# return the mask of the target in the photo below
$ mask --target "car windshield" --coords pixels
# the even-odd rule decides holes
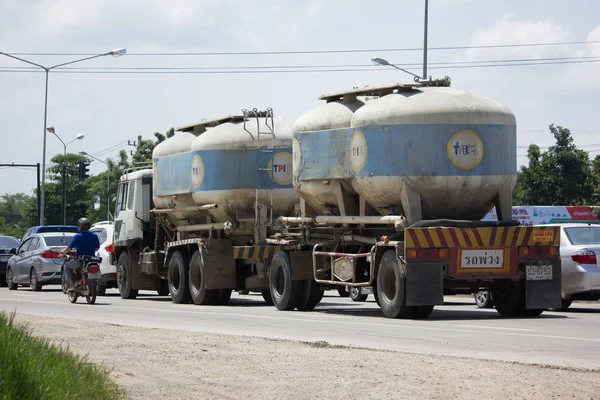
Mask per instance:
[[[0,248],[7,248],[9,249],[14,248],[18,248],[20,244],[16,239],[9,237],[0,237]]]
[[[44,239],[46,243],[46,245],[50,247],[55,246],[67,246],[70,242],[74,235],[75,234],[63,234],[65,235],[57,236],[44,236]]]
[[[574,245],[579,245],[596,244],[600,245],[600,227],[595,227],[585,226],[583,227],[576,227],[564,228],[566,234],[570,242]]]

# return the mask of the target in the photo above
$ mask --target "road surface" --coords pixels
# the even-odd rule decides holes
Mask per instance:
[[[260,295],[233,295],[229,306],[196,306],[192,304],[173,304],[169,298],[143,292],[136,300],[122,300],[116,290],[109,290],[107,296],[99,297],[95,306],[89,306],[81,297],[76,304],[70,304],[66,296],[55,286],[47,286],[40,292],[33,292],[28,288],[20,288],[14,292],[0,287],[0,309],[38,316],[93,321],[136,327],[164,328],[198,332],[216,333],[318,342],[323,341],[335,345],[392,350],[423,354],[434,354],[548,365],[571,368],[590,368],[600,370],[600,304],[596,302],[575,303],[569,312],[546,312],[537,318],[504,319],[493,310],[478,309],[468,296],[446,296],[446,305],[437,307],[428,320],[393,320],[384,318],[371,295],[366,303],[357,303],[347,298],[339,298],[336,292],[330,290],[313,312],[285,312],[266,305]]]

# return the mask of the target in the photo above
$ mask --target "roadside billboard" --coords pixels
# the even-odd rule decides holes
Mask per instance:
[[[578,222],[583,223],[600,223],[597,215],[598,211],[598,207],[590,206],[512,206],[512,215],[514,220],[518,220],[520,224],[526,226],[539,225],[553,223]],[[494,207],[482,220],[485,221],[497,221],[497,215]]]

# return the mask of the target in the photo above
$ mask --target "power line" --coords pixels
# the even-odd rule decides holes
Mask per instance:
[[[288,55],[311,54],[334,54],[353,53],[394,52],[423,51],[421,47],[413,48],[391,48],[369,49],[348,49],[336,50],[332,49],[322,50],[302,50],[280,51],[251,51],[209,52],[175,52],[153,53],[128,53],[128,56],[229,56],[252,55]],[[533,43],[519,44],[483,45],[459,46],[429,47],[427,51],[439,51],[454,50],[477,49],[508,48],[528,47],[559,46],[600,43],[600,40],[596,41],[582,41],[560,42]],[[45,52],[41,53],[31,52],[14,52],[16,53],[5,52],[9,54],[20,56],[92,56],[98,53],[53,53]]]
[[[217,66],[207,67],[203,66],[199,67],[70,67],[60,68],[64,71],[110,71],[114,70],[118,71],[125,70],[216,70],[263,69],[279,69],[288,68],[292,69],[319,68],[363,68],[368,67],[373,68],[373,64],[332,64],[322,65],[273,65],[251,66]],[[491,60],[455,61],[430,62],[429,65],[447,66],[483,64],[528,62],[547,61],[572,61],[589,60],[600,61],[600,56],[584,56],[580,57],[558,57],[536,58],[509,59]],[[422,63],[400,63],[392,62],[390,63],[400,67],[420,67]],[[13,67],[2,67],[4,68],[17,70],[37,71],[37,68],[25,66],[15,66]]]
[[[93,70],[63,70],[57,69],[53,73],[62,74],[116,74],[137,75],[160,74],[192,74],[209,75],[213,74],[222,75],[249,74],[306,73],[349,72],[362,72],[381,71],[381,67],[373,67],[369,68],[343,68],[321,69],[285,69],[275,70],[271,69],[261,70],[158,70],[130,71],[132,70],[105,70],[101,69]],[[581,64],[596,63],[600,62],[600,58],[592,60],[569,61],[535,62],[471,65],[461,65],[433,66],[429,69],[457,69],[484,68],[529,66],[546,65]],[[0,68],[0,72],[11,73],[19,73],[40,72],[36,70],[21,70],[3,67],[5,68]]]

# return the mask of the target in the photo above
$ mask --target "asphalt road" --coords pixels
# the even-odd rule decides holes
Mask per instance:
[[[109,290],[107,296],[99,297],[96,304],[90,307],[81,297],[76,304],[71,304],[57,286],[46,286],[39,292],[33,292],[28,288],[20,288],[14,292],[0,287],[0,309],[38,316],[96,321],[119,325],[175,329],[193,331],[309,341],[325,341],[330,344],[381,349],[390,349],[414,353],[441,354],[473,358],[503,360],[554,365],[562,367],[591,368],[600,369],[600,302],[575,302],[569,312],[545,312],[538,318],[503,319],[493,310],[478,309],[471,298],[466,296],[447,296],[446,305],[437,307],[428,320],[391,320],[383,317],[371,295],[366,303],[355,303],[351,299],[338,297],[336,292],[329,291],[313,312],[283,312],[265,304],[260,295],[233,295],[229,306],[202,306],[175,304],[167,297],[161,297],[150,293],[141,295],[135,300],[122,300],[116,290]]]

